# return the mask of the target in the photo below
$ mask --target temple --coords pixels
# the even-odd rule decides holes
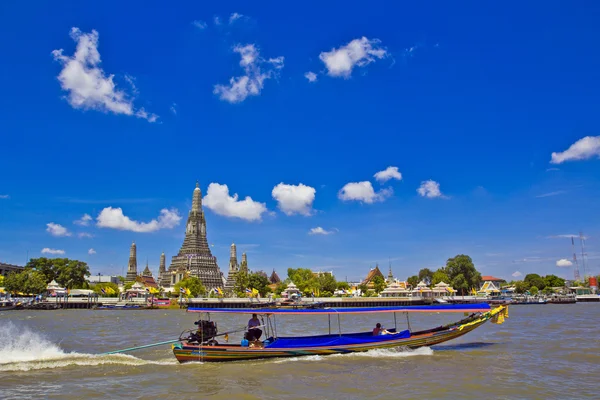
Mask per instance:
[[[129,258],[127,274],[125,280],[126,283],[135,282],[137,277],[137,263],[136,246],[135,242],[133,242],[130,248],[130,254]]]
[[[150,270],[148,265],[148,261],[147,260],[146,266],[142,273],[141,277],[138,278],[138,281],[142,281],[140,282],[146,287],[158,288],[158,285],[153,276],[151,271]]]
[[[234,288],[235,284],[236,276],[239,269],[239,265],[237,259],[237,252],[236,245],[232,242],[230,249],[230,258],[228,274],[224,288],[226,292],[232,292]]]
[[[157,281],[160,286],[164,287],[169,285],[170,283],[170,276],[167,276],[166,272],[166,259],[165,254],[163,251],[160,257],[160,261],[158,274]],[[168,278],[166,282],[164,280],[165,277]]]
[[[218,267],[216,257],[213,256],[208,245],[206,233],[206,223],[202,207],[202,197],[201,190],[198,183],[197,183],[193,193],[192,206],[187,219],[185,238],[179,253],[173,257],[168,270],[161,277],[161,282],[165,282],[165,287],[173,286],[178,282],[188,276],[199,278],[207,290],[223,288],[224,284],[224,280],[223,275]]]

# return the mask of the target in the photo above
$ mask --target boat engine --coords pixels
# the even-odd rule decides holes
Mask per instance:
[[[193,323],[198,326],[197,332],[191,332],[188,342],[196,342],[200,343],[210,341],[216,336],[218,331],[216,325],[213,321],[205,320],[200,320]]]

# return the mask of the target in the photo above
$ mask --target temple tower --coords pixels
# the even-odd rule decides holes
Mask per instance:
[[[185,238],[179,253],[173,257],[168,272],[171,278],[169,285],[174,285],[186,275],[199,278],[208,291],[209,290],[223,287],[223,278],[218,266],[216,258],[212,254],[208,245],[206,230],[206,223],[202,207],[202,196],[201,191],[198,182],[193,192],[192,207],[188,215],[186,226]]]
[[[136,246],[135,242],[133,242],[130,248],[130,253],[127,273],[125,281],[127,283],[131,282],[135,282],[137,277],[137,263]]]
[[[149,268],[148,261],[148,259],[146,265],[146,266],[142,273],[142,276],[145,277],[152,277],[152,274]]]
[[[247,272],[248,270],[247,256],[245,252],[243,253],[242,254],[242,261],[240,267],[240,268],[244,268]]]
[[[236,275],[239,269],[237,258],[237,252],[236,245],[232,242],[230,249],[230,257],[229,268],[227,277],[226,282],[224,287],[226,291],[232,291],[234,287]]]

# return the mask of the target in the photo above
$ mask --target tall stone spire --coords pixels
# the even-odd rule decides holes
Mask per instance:
[[[166,271],[166,259],[165,254],[163,251],[160,257],[159,272],[159,276]]]
[[[126,283],[135,281],[137,277],[137,253],[136,255],[137,250],[135,242],[133,242],[130,248],[130,253],[129,258],[128,269],[125,281]]]
[[[387,277],[388,284],[393,282],[394,281],[391,265],[391,263],[390,262],[389,268],[388,279]]]
[[[212,254],[208,244],[206,230],[206,222],[202,207],[202,194],[198,181],[193,192],[191,211],[190,209],[186,225],[185,238],[178,254],[172,257],[172,261],[167,272],[161,276],[161,282],[165,287],[175,284],[186,276],[190,276],[199,278],[207,289],[209,290],[223,287],[223,278],[218,266],[216,258]]]
[[[237,260],[237,254],[236,245],[233,243],[232,242],[230,249],[230,264],[229,269],[232,270],[232,269],[237,270],[238,265]]]
[[[239,268],[240,270],[243,269],[246,271],[248,271],[247,255],[244,251],[242,254],[242,260]]]
[[[236,245],[232,242],[230,249],[230,258],[229,269],[226,281],[224,287],[226,291],[232,291],[234,287],[235,283],[236,277],[239,267],[237,259],[237,252]]]

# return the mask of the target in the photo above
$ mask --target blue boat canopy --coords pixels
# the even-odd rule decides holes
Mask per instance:
[[[245,314],[253,314],[300,315],[317,315],[340,314],[356,314],[379,313],[410,312],[432,313],[445,312],[485,312],[491,309],[487,303],[479,303],[475,304],[439,305],[423,306],[403,306],[381,307],[355,307],[333,308],[309,309],[281,309],[277,308],[271,309],[267,308],[245,309],[214,308],[188,307],[187,312],[212,313]]]

